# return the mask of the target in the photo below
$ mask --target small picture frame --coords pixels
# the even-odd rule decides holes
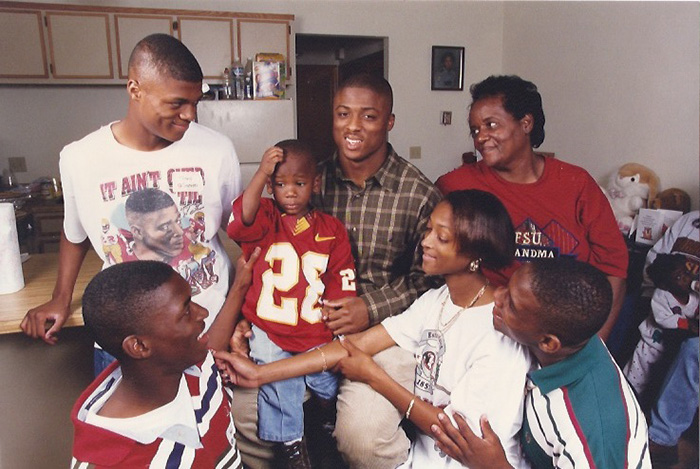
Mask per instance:
[[[441,90],[462,91],[464,79],[464,60],[465,48],[454,46],[432,46],[431,73],[431,90]]]

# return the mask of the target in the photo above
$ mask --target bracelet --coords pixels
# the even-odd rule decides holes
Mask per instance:
[[[410,415],[416,399],[415,395],[411,400],[409,404],[405,414],[405,418],[408,420],[410,420]]]
[[[321,348],[318,348],[319,352],[320,351],[323,361],[323,367],[322,372],[324,372],[324,374],[327,370],[327,363],[325,354]]]

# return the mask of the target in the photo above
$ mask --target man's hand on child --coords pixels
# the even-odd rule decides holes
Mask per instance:
[[[261,251],[261,247],[256,247],[251,254],[247,261],[243,254],[238,258],[235,270],[235,279],[231,289],[232,290],[245,293],[252,282],[252,274],[254,265],[260,255]]]
[[[441,413],[437,416],[441,425],[433,424],[430,429],[439,449],[446,454],[462,464],[474,469],[483,468],[491,469],[500,468],[512,468],[506,459],[505,453],[498,437],[492,429],[485,415],[480,417],[480,425],[483,437],[476,436],[463,417],[457,413],[453,414],[454,419],[458,426],[456,429],[446,414]]]
[[[250,323],[246,319],[241,319],[237,324],[234,330],[234,332],[229,342],[229,347],[232,353],[235,353],[247,356],[250,351],[248,339],[252,336],[252,331]]]
[[[337,300],[324,300],[322,312],[323,319],[328,327],[335,335],[346,334],[350,334],[363,331],[369,327],[369,313],[365,302],[359,297],[347,297]]]

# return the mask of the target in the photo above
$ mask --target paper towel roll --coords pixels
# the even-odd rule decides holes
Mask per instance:
[[[19,246],[14,207],[12,203],[0,203],[0,294],[12,293],[21,290],[24,286],[24,280],[21,260],[20,257]]]

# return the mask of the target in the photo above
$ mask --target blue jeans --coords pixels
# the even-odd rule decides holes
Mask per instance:
[[[332,372],[322,372],[266,384],[260,387],[258,395],[258,429],[259,439],[276,442],[288,442],[302,437],[304,432],[304,418],[303,409],[304,395],[306,386],[321,399],[332,399],[336,397],[338,390],[338,377]],[[269,363],[293,356],[296,353],[286,352],[269,339],[265,332],[253,325],[252,328],[253,334],[250,340],[251,358],[259,364]]]
[[[682,434],[691,424],[698,408],[699,376],[699,360],[698,351],[700,342],[697,336],[683,341],[677,356],[667,374],[657,401],[652,411],[649,432],[650,439],[663,446],[676,446]]]
[[[116,359],[115,357],[101,349],[94,347],[94,376],[96,377]]]

